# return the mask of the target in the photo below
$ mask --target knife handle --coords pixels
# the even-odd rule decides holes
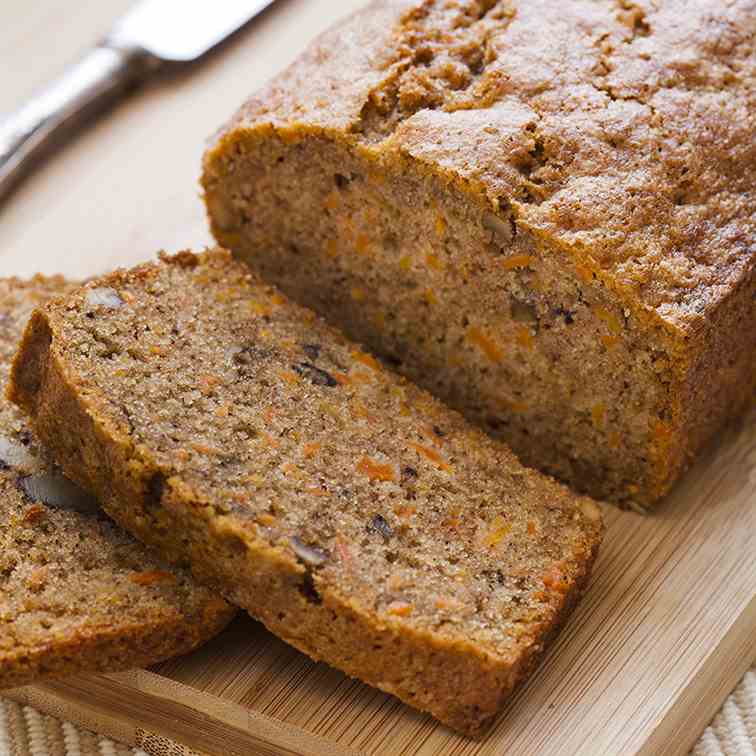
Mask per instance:
[[[114,103],[128,88],[137,83],[160,65],[158,60],[142,49],[111,46],[104,44],[93,49],[64,73],[59,79],[43,90],[0,123],[0,201],[27,171],[31,163],[50,147],[52,142],[71,132],[86,118]]]

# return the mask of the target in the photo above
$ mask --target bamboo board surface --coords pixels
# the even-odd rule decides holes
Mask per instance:
[[[294,651],[249,619],[240,619],[203,650],[147,671],[84,677],[18,689],[11,696],[155,754],[181,753],[177,743],[207,754],[346,753],[425,754],[685,754],[756,656],[756,414],[754,410],[713,444],[656,513],[649,517],[607,508],[608,533],[587,596],[534,676],[516,695],[487,738],[479,742],[467,741],[396,701]],[[44,165],[0,211],[0,274],[30,274],[38,270],[84,276],[147,259],[159,248],[171,250],[210,243],[196,183],[204,140],[251,91],[296,55],[313,35],[363,2],[359,0],[282,0],[271,12],[191,75],[150,86]],[[102,0],[97,4],[72,4],[66,0],[37,0],[4,8],[0,36],[0,112],[13,107],[35,86],[47,80],[109,25],[130,0]]]

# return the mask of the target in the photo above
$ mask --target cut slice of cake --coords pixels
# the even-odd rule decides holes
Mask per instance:
[[[477,733],[496,713],[506,696],[527,674],[585,587],[603,531],[600,506],[520,464],[511,452],[421,390],[391,372],[308,310],[291,303],[220,249],[197,256],[185,253],[97,280],[34,313],[14,365],[11,397],[30,413],[34,427],[70,475],[99,498],[107,512],[139,538],[160,548],[167,558],[189,560],[197,577],[213,585],[292,645],[398,697],[466,733]]]
[[[202,183],[214,236],[289,296],[315,309],[403,373],[509,444],[525,463],[548,472],[593,496],[644,509],[664,495],[706,441],[753,398],[756,384],[756,59],[753,0],[636,2],[564,0],[378,0],[316,40],[304,54],[247,103],[214,140],[205,157]]]
[[[115,671],[153,663],[186,652],[219,632],[232,617],[234,610],[213,591],[197,586],[185,570],[174,570],[106,518],[92,498],[64,477],[35,439],[18,410],[4,398],[0,402],[0,689],[23,685],[42,678],[94,671]],[[0,384],[5,385],[16,344],[33,309],[53,296],[68,294],[76,287],[61,278],[36,278],[30,281],[0,280]],[[65,434],[68,430],[63,422],[58,431]]]

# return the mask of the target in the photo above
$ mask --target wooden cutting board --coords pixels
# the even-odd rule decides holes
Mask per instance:
[[[477,743],[456,735],[396,701],[294,651],[249,619],[239,619],[219,638],[195,654],[145,671],[78,678],[14,690],[11,697],[156,754],[184,753],[177,743],[207,754],[540,754],[685,754],[756,656],[756,409],[716,440],[654,515],[646,517],[607,508],[608,534],[587,596],[534,676],[516,695],[487,738]],[[196,183],[204,140],[250,92],[296,55],[313,35],[363,2],[359,0],[282,0],[259,23],[191,75],[152,86],[103,121],[43,167],[0,211],[0,273],[60,272],[80,277],[148,258],[159,248],[171,250],[210,243]],[[0,112],[9,109],[101,33],[130,0],[109,0],[72,6],[69,0],[37,0],[4,8],[0,36]]]

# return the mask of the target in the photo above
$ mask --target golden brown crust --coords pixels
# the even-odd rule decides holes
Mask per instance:
[[[17,409],[4,399],[0,400],[0,689],[28,684],[40,679],[97,671],[111,672],[150,664],[189,651],[221,630],[233,615],[233,609],[214,593],[193,583],[186,570],[169,571],[168,566],[99,513],[95,502],[65,479],[45,451],[33,437]],[[66,295],[78,286],[61,279],[36,277],[28,281],[13,279],[0,280],[0,385],[5,385],[13,352],[31,311],[53,297]]]
[[[259,195],[285,183],[264,153],[315,164],[329,154],[353,161],[362,180],[349,189],[367,200],[377,178],[389,186],[412,173],[426,175],[430,202],[438,184],[467,198],[459,212],[473,214],[468,207],[486,209],[552,259],[562,261],[565,275],[610,296],[617,323],[626,318],[641,335],[629,348],[628,372],[639,352],[658,364],[642,379],[654,401],[607,421],[607,432],[595,440],[590,428],[558,453],[576,460],[564,470],[534,439],[520,438],[529,425],[546,424],[547,409],[524,419],[505,411],[503,436],[522,457],[598,496],[645,508],[664,495],[706,440],[753,397],[756,386],[756,191],[756,104],[753,1],[650,2],[525,0],[379,2],[321,37],[299,60],[244,105],[207,151],[203,181],[214,236],[296,297],[300,288],[287,266],[274,261],[296,246],[296,263],[315,255],[296,234],[294,218],[302,204],[277,197],[278,212],[264,211],[265,228],[256,229],[256,212],[263,204]],[[347,311],[349,287],[360,286],[338,248],[340,268],[323,284],[334,297],[319,310],[378,352],[412,350],[454,334],[438,328],[422,329],[396,347],[374,322]],[[498,412],[495,401],[469,379],[470,398],[456,405],[478,422]],[[316,241],[325,247],[349,220],[319,186],[322,214],[344,215]],[[423,279],[398,269],[393,279],[421,291],[438,283],[431,270]],[[627,467],[607,475],[606,448],[622,445]],[[644,414],[652,415],[640,441],[628,438]],[[485,271],[486,283],[507,290],[506,276]],[[585,407],[577,404],[569,421],[576,426],[585,421]],[[613,410],[625,398],[619,390],[601,405]],[[477,261],[464,259],[464,245],[449,255],[473,269]],[[405,359],[407,374],[419,381],[420,367]],[[437,392],[453,404],[460,397],[451,390]],[[466,276],[460,275],[445,286],[460,289]],[[490,317],[485,326],[500,330],[499,318]],[[561,419],[543,436],[558,436]],[[251,173],[245,159],[265,167]],[[367,286],[366,311],[376,290]],[[391,316],[390,302],[381,301],[384,315]],[[324,252],[318,261],[321,268],[331,264]],[[451,369],[434,363],[434,375]],[[443,245],[433,251],[443,259]]]
[[[170,557],[188,559],[197,577],[214,585],[294,646],[395,695],[460,730],[474,735],[488,724],[514,686],[527,674],[585,586],[603,531],[599,506],[522,467],[507,450],[466,425],[460,417],[391,373],[308,312],[291,304],[220,251],[197,257],[187,254],[97,280],[61,304],[36,311],[15,361],[11,394],[31,415],[35,427],[77,482],[97,493],[107,511],[129,530]],[[93,306],[91,298],[122,303],[112,308]],[[71,430],[71,439],[60,437],[61,418]]]

